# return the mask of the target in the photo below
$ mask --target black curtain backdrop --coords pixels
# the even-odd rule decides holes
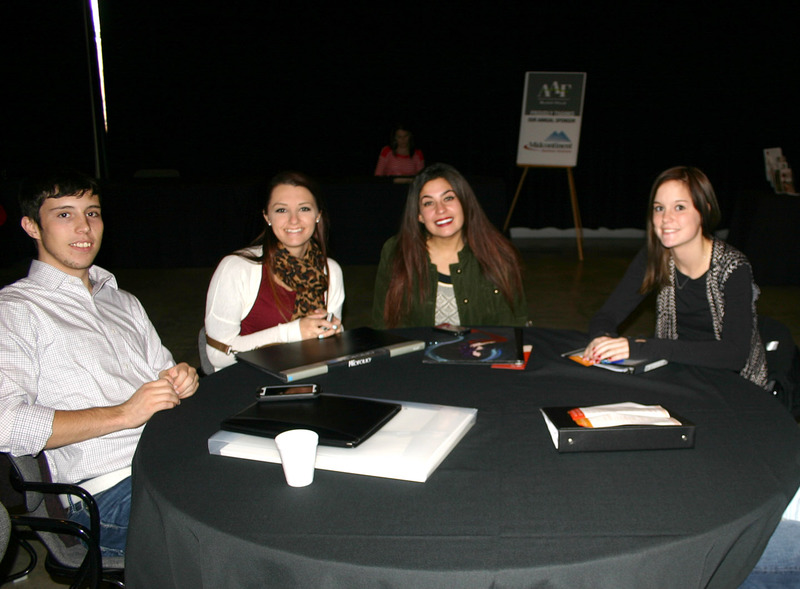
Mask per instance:
[[[138,168],[171,168],[193,182],[271,175],[289,167],[327,178],[369,176],[396,120],[408,122],[428,162],[447,161],[468,175],[500,178],[510,201],[522,171],[515,165],[524,73],[531,70],[587,72],[586,100],[575,180],[585,227],[643,227],[647,192],[654,177],[666,167],[685,163],[703,168],[716,186],[726,220],[743,190],[768,189],[764,175],[762,148],[780,146],[796,170],[800,169],[799,120],[794,83],[800,46],[792,4],[709,7],[690,2],[594,3],[560,1],[520,3],[501,0],[473,9],[462,2],[382,4],[367,8],[346,2],[323,5],[264,2],[260,0],[173,2],[141,0],[134,2],[101,2],[109,129],[107,151],[111,181],[126,182]],[[34,163],[59,162],[93,172],[93,152],[89,84],[81,0],[5,0],[0,7],[3,92],[0,168],[4,180],[16,180]],[[571,227],[567,180],[563,170],[533,170],[528,177],[511,226]]]

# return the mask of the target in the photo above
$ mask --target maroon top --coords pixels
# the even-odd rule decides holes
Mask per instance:
[[[266,274],[268,270],[267,266],[262,264],[262,277],[256,301],[246,317],[242,320],[239,335],[247,335],[290,321],[295,304],[296,292],[287,290],[276,283],[275,288],[281,307],[276,306],[275,297]]]

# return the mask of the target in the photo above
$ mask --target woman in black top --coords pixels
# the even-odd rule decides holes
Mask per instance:
[[[753,281],[751,267],[746,257],[733,247],[713,237],[713,231],[720,218],[719,206],[709,179],[697,168],[677,167],[662,172],[652,186],[647,224],[647,247],[639,252],[616,289],[590,323],[589,334],[593,339],[584,351],[584,359],[591,362],[614,361],[631,357],[644,358],[663,358],[669,361],[737,371],[745,378],[763,387],[767,380],[765,353],[757,329],[756,301],[760,291]],[[615,330],[651,290],[657,292],[656,338],[619,338]]]

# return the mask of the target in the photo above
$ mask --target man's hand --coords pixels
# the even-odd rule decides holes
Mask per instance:
[[[199,385],[199,379],[195,368],[184,362],[163,371],[159,375],[160,379],[165,379],[171,382],[175,391],[180,399],[184,399],[194,394]]]
[[[168,378],[161,378],[158,380],[146,383],[139,388],[129,399],[118,407],[122,413],[124,427],[118,429],[132,429],[140,426],[147,422],[156,412],[173,408],[180,404],[180,398],[173,385]]]
[[[125,402],[117,406],[89,408],[82,410],[57,410],[54,415],[52,433],[45,447],[51,449],[91,439],[114,432],[138,427],[146,423],[156,412],[173,408],[180,404],[182,398],[187,398],[197,390],[199,382],[196,370],[184,362],[161,372],[158,380],[145,383]]]

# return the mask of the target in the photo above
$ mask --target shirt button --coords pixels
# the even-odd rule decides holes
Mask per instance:
[[[462,271],[459,267],[456,271],[457,274],[461,274]]]
[[[494,294],[499,294],[500,290],[499,292],[499,289],[494,289]]]
[[[463,304],[467,304],[469,303],[469,299],[468,298],[464,298],[466,299],[463,299]]]

